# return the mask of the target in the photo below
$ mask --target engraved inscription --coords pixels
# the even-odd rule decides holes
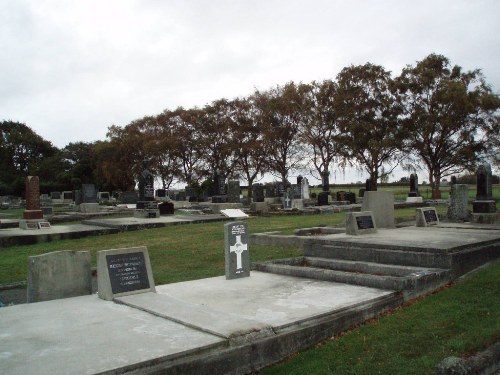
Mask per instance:
[[[356,219],[357,225],[359,230],[369,229],[373,229],[374,228],[374,224],[371,216],[357,216]]]
[[[126,253],[106,256],[112,291],[115,294],[150,288],[146,265],[144,255],[141,251],[136,253]]]
[[[423,210],[423,214],[426,222],[428,223],[433,222],[437,222],[438,220],[436,213],[437,212],[433,209],[431,210]]]

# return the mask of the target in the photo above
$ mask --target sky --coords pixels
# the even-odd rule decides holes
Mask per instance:
[[[290,81],[306,83],[334,78],[345,66],[369,63],[381,65],[396,77],[406,65],[413,65],[432,53],[442,54],[467,70],[480,68],[495,93],[500,93],[500,1],[496,0],[350,0],[251,0],[167,0],[0,0],[0,119],[24,123],[60,149],[71,142],[104,140],[109,125],[125,126],[136,119],[160,113],[166,109],[201,107],[221,98],[247,97],[257,89],[264,90]]]

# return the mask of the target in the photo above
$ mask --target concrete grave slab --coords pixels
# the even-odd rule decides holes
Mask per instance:
[[[395,228],[394,203],[394,195],[392,192],[376,191],[366,191],[364,194],[362,207],[361,211],[371,211],[373,214],[377,228]]]
[[[96,295],[91,295],[41,303],[14,306],[0,309],[0,373],[14,375],[93,374],[121,369],[117,374],[140,364],[157,363],[162,360],[172,360],[226,345],[225,340],[219,337],[199,331],[139,310],[99,299]]]

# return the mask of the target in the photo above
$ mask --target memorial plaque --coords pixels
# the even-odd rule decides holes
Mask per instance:
[[[433,225],[438,225],[439,223],[439,219],[435,208],[433,207],[426,207],[422,208],[417,208],[416,211],[416,226],[419,227],[425,227]]]
[[[42,222],[38,222],[38,228],[41,229],[50,229],[51,227],[50,223],[46,221],[40,221]]]
[[[250,276],[250,259],[248,245],[248,227],[247,223],[239,221],[240,222],[232,222],[224,225],[225,262],[225,273],[226,279],[232,279]]]
[[[371,215],[369,216],[357,216],[356,218],[356,222],[359,230],[370,229],[374,228],[374,225],[373,220]]]
[[[438,221],[438,218],[435,210],[433,209],[429,209],[431,210],[423,210],[423,212],[425,219],[427,223],[436,222]]]
[[[364,211],[360,212],[351,212],[347,213],[346,220],[346,234],[353,235],[359,235],[373,233],[377,233],[377,227],[373,215],[372,211]]]
[[[111,255],[106,256],[112,291],[115,294],[150,288],[145,261],[144,255],[141,251],[135,253],[130,253]]]
[[[107,300],[111,300],[115,297],[120,296],[148,292],[155,292],[155,287],[148,252],[146,247],[138,247],[134,248],[100,251],[97,254],[98,293],[100,298]]]

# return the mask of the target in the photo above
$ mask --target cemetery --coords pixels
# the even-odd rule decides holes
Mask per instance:
[[[80,197],[80,207],[85,207],[78,223],[53,223],[41,213],[37,177],[26,178],[26,208],[16,226],[0,227],[1,248],[30,244],[56,243],[64,238],[92,242],[95,235],[118,239],[127,232],[148,235],[149,231],[164,230],[182,224],[175,232],[188,234],[191,228],[214,227],[224,236],[223,247],[214,256],[215,263],[223,262],[224,274],[167,283],[155,279],[152,272],[159,267],[157,251],[165,248],[160,238],[155,251],[132,243],[90,251],[64,250],[29,256],[25,304],[20,301],[0,309],[1,354],[0,372],[19,374],[55,374],[61,366],[73,373],[192,373],[200,374],[255,372],[315,344],[445,286],[471,271],[500,258],[500,230],[487,168],[481,168],[472,213],[468,211],[468,196],[462,197],[460,184],[451,186],[449,201],[424,200],[395,202],[393,192],[364,190],[362,199],[343,189],[332,194],[325,182],[316,202],[311,200],[306,177],[287,188],[278,184],[254,185],[253,202],[241,203],[239,181],[231,181],[227,187],[216,174],[212,199],[204,202],[189,202],[189,191],[184,194],[185,201],[171,200],[165,191],[155,192],[153,178],[145,162],[135,203],[125,203],[118,216],[110,216],[105,206],[111,198],[90,186],[82,186],[81,193],[50,198],[68,200]],[[300,219],[302,225],[288,232],[264,230],[273,223],[285,223],[288,217]],[[274,248],[281,249],[275,259],[270,259],[266,252]],[[261,250],[260,260],[251,261],[254,247]],[[0,298],[10,298],[7,287],[0,290]],[[414,199],[418,189],[412,184],[409,197]],[[253,220],[260,220],[261,228],[252,230]],[[168,213],[163,214],[162,204],[168,204]],[[396,211],[407,212],[402,218]]]

